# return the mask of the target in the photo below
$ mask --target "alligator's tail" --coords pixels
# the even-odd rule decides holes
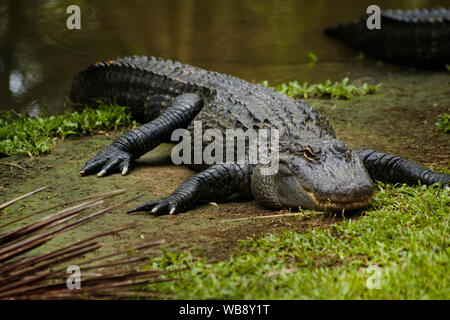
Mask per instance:
[[[381,13],[381,29],[368,29],[366,23],[369,15],[364,16],[354,22],[335,25],[324,29],[325,34],[336,38],[374,57],[393,63],[416,66],[433,69],[443,69],[446,64],[450,64],[450,10],[444,9],[408,10],[404,11],[398,10],[388,10]]]

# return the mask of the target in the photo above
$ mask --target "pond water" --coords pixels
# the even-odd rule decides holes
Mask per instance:
[[[12,109],[37,113],[44,108],[52,112],[60,112],[67,108],[66,101],[71,82],[76,73],[94,62],[124,55],[154,55],[237,76],[250,81],[268,80],[272,83],[293,80],[315,82],[327,80],[340,80],[346,76],[353,78],[386,74],[396,68],[388,65],[381,65],[372,59],[354,60],[358,53],[341,43],[322,34],[323,28],[335,23],[351,21],[362,15],[369,4],[378,4],[382,9],[448,7],[448,1],[434,0],[351,1],[245,0],[134,0],[127,1],[113,0],[80,1],[72,0],[0,0],[0,111]],[[68,30],[66,26],[66,7],[75,3],[81,7],[81,30]],[[314,52],[318,59],[314,66],[309,65],[309,52]]]

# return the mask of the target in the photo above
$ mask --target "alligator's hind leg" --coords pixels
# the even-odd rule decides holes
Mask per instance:
[[[421,184],[430,185],[437,183],[441,183],[447,186],[450,182],[450,175],[442,173],[436,173],[406,159],[390,154],[383,153],[368,149],[364,149],[357,151],[366,168],[373,179],[389,183],[406,183],[410,185],[416,185],[420,181]]]
[[[250,165],[228,164],[217,164],[209,168],[188,179],[178,186],[170,196],[148,202],[127,212],[150,211],[153,213],[162,214],[181,212],[185,211],[194,205],[200,200],[216,201],[230,196],[236,194],[247,197],[251,197],[251,173],[252,169]]]
[[[190,93],[186,93],[175,98],[161,115],[147,124],[138,127],[126,133],[118,138],[107,147],[99,152],[95,157],[88,161],[81,171],[81,175],[87,175],[99,172],[97,176],[102,176],[120,170],[124,176],[129,171],[135,160],[157,146],[162,142],[170,139],[172,132],[178,128],[186,128],[190,121],[196,116],[203,106],[203,101],[199,95]]]

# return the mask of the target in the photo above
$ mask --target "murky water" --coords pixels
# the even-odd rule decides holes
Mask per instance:
[[[151,55],[164,57],[212,70],[230,74],[252,81],[268,80],[273,83],[291,80],[314,82],[330,79],[339,80],[346,76],[353,78],[388,73],[394,67],[380,64],[373,60],[355,61],[357,53],[339,42],[325,37],[321,32],[324,27],[339,22],[350,21],[362,15],[369,4],[378,4],[382,9],[395,8],[409,9],[429,7],[448,7],[449,0],[336,1],[262,0],[135,0],[126,1],[114,0],[79,1],[73,0],[0,0],[0,110],[14,109],[19,111],[47,109],[52,112],[60,112],[64,109],[71,82],[76,73],[94,62],[123,55]],[[66,7],[75,3],[81,7],[81,30],[70,30],[66,29]],[[313,52],[319,59],[312,68],[309,64],[308,52]]]

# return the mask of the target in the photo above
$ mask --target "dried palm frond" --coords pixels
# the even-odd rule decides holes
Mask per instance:
[[[44,244],[67,231],[82,225],[120,208],[136,198],[89,213],[88,211],[104,204],[104,199],[125,193],[123,189],[73,200],[36,211],[1,225],[1,229],[23,220],[54,209],[60,209],[56,213],[52,213],[20,227],[11,228],[0,233],[0,299],[75,299],[90,298],[97,299],[147,297],[158,297],[158,292],[136,292],[131,288],[158,282],[175,280],[165,276],[169,273],[158,270],[135,270],[139,265],[147,262],[150,257],[145,254],[145,250],[161,245],[165,240],[142,243],[133,246],[127,250],[122,250],[86,260],[80,260],[87,254],[94,252],[102,247],[99,239],[134,227],[134,224],[124,226],[92,236],[42,254],[32,254],[32,250]],[[78,261],[68,265],[78,265],[81,272],[80,288],[70,289],[68,283],[67,262]],[[0,210],[43,190],[48,187],[43,187],[0,205]],[[73,203],[80,202],[90,200],[67,208],[63,207]]]

